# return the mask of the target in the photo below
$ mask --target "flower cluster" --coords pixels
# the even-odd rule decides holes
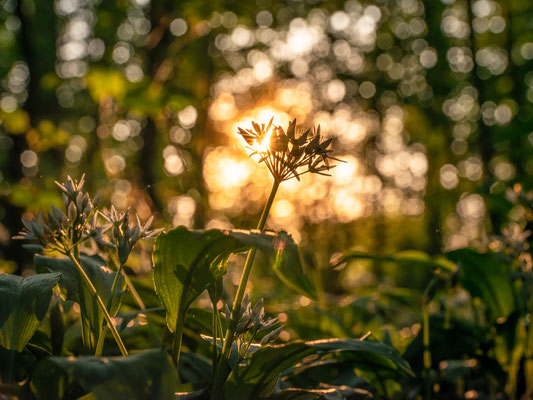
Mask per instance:
[[[252,151],[251,156],[256,155],[260,157],[258,162],[264,162],[278,183],[294,178],[299,180],[299,176],[305,173],[315,173],[323,175],[329,175],[324,172],[334,167],[330,164],[330,160],[343,161],[329,155],[333,151],[329,147],[333,139],[322,140],[320,132],[320,124],[316,129],[303,131],[298,135],[296,131],[296,119],[290,122],[286,131],[280,126],[274,126],[273,117],[266,126],[252,121],[252,129],[238,128],[238,132],[250,147]]]
[[[117,248],[120,263],[124,264],[127,260],[132,249],[139,239],[150,239],[154,237],[164,229],[159,229],[151,230],[149,229],[153,220],[153,216],[143,225],[136,214],[136,221],[130,224],[130,214],[129,209],[124,212],[119,212],[112,206],[110,211],[106,213],[99,213],[108,223],[101,227],[103,232],[109,232],[109,238],[112,245]]]
[[[23,219],[24,229],[15,239],[35,240],[40,244],[24,246],[32,250],[39,251],[47,247],[52,250],[57,250],[65,255],[85,240],[98,235],[97,224],[97,214],[96,209],[100,197],[98,193],[93,199],[82,190],[85,180],[85,175],[78,182],[69,176],[66,183],[55,182],[62,192],[62,197],[66,213],[52,205],[52,212],[47,213],[48,222],[44,223],[42,213],[39,213],[38,218],[28,221]]]
[[[37,219],[29,221],[22,219],[24,226],[23,231],[13,239],[35,240],[39,244],[28,244],[23,246],[38,253],[46,248],[68,255],[77,246],[88,239],[93,239],[99,246],[117,248],[119,260],[121,264],[125,263],[132,249],[139,239],[150,239],[157,235],[162,229],[150,230],[153,216],[143,225],[137,215],[135,223],[130,223],[130,211],[117,212],[113,206],[109,212],[103,212],[96,210],[100,197],[98,193],[92,200],[89,194],[82,191],[85,179],[83,175],[79,182],[69,176],[66,183],[55,182],[61,191],[66,213],[52,205],[52,211],[47,213],[47,222],[43,221],[43,216],[40,212]],[[108,223],[101,225],[97,217],[102,216]]]
[[[259,332],[266,331],[274,327],[279,322],[277,318],[265,318],[264,303],[262,298],[252,307],[248,295],[245,295],[241,308],[240,315],[235,331],[240,358],[244,358],[254,339]],[[260,342],[261,346],[265,345],[276,340],[284,327],[282,325],[263,336]],[[231,312],[226,304],[226,318],[229,325],[231,317]],[[248,335],[248,340],[244,340],[247,333]]]

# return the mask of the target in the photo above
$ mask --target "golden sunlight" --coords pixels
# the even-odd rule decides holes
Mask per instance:
[[[227,87],[221,88],[210,107],[210,118],[217,128],[227,139],[230,144],[210,149],[204,159],[204,176],[210,193],[209,202],[213,209],[234,215],[245,209],[253,213],[266,198],[271,181],[268,169],[250,159],[250,154],[254,151],[265,153],[270,147],[270,141],[276,125],[286,129],[292,119],[297,118],[298,128],[321,124],[323,137],[333,137],[348,151],[340,157],[344,162],[327,172],[333,177],[329,179],[313,174],[306,174],[301,177],[301,182],[295,179],[288,180],[281,186],[269,220],[272,228],[289,229],[296,238],[302,237],[299,232],[305,218],[314,223],[333,218],[344,223],[372,214],[374,200],[383,200],[379,195],[383,185],[378,175],[369,175],[361,159],[350,152],[377,128],[372,119],[359,111],[354,112],[346,106],[339,106],[334,112],[322,111],[314,113],[311,94],[312,90],[303,84],[297,85],[286,83],[271,92],[271,102],[258,102],[242,112],[235,95]],[[273,116],[272,126],[262,139],[257,139],[251,146],[243,146],[243,139],[237,128],[250,129],[253,121],[267,126]],[[214,217],[218,215],[215,210]]]

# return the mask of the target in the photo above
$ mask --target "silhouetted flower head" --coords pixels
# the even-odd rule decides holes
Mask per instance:
[[[296,133],[296,119],[289,123],[286,131],[280,126],[274,126],[272,118],[267,125],[252,121],[252,129],[238,128],[238,132],[244,139],[252,152],[250,156],[259,155],[259,163],[264,162],[278,183],[294,178],[299,180],[299,176],[307,172],[330,176],[325,172],[335,166],[330,164],[330,160],[344,162],[331,156],[332,149],[328,149],[333,139],[322,140],[320,132],[320,125],[315,129]]]

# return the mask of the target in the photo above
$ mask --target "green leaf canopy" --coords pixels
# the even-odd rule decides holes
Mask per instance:
[[[502,256],[494,253],[479,253],[471,249],[461,249],[447,253],[447,258],[457,263],[459,270],[459,279],[463,287],[474,297],[480,298],[486,305],[491,317],[495,320],[501,317],[508,317],[516,307],[516,294],[511,275],[511,264],[502,259]]]
[[[314,292],[310,283],[303,274],[299,259],[298,250],[291,237],[284,233],[276,234],[256,231],[234,230],[191,230],[181,226],[158,236],[155,244],[153,256],[154,266],[154,279],[155,289],[166,310],[168,328],[173,332],[179,315],[184,316],[186,310],[194,299],[210,285],[227,272],[226,261],[228,256],[233,253],[242,252],[254,246],[273,259],[274,269],[279,277],[290,286],[310,297],[314,297]]]

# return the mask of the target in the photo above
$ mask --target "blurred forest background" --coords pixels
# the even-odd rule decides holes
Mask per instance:
[[[120,209],[133,207],[144,221],[152,212],[162,226],[253,228],[272,182],[266,168],[249,159],[236,127],[248,127],[252,119],[286,126],[293,117],[303,128],[319,124],[325,137],[332,137],[336,156],[348,161],[332,170],[332,178],[307,175],[282,185],[266,226],[289,231],[304,248],[313,248],[317,265],[327,266],[331,254],[349,249],[388,254],[404,249],[419,249],[431,254],[472,245],[484,249],[508,219],[522,225],[525,217],[507,198],[510,189],[531,188],[533,168],[533,2],[514,0],[446,0],[306,1],[250,0],[245,1],[83,0],[0,0],[0,272],[20,272],[31,265],[31,255],[10,239],[21,227],[20,218],[62,202],[53,181],[87,174],[90,192],[102,191],[104,202]],[[355,268],[344,270],[344,279],[323,284],[348,288],[380,280],[380,264],[369,273]],[[151,270],[147,253],[136,268]],[[417,279],[405,271],[405,283]]]

